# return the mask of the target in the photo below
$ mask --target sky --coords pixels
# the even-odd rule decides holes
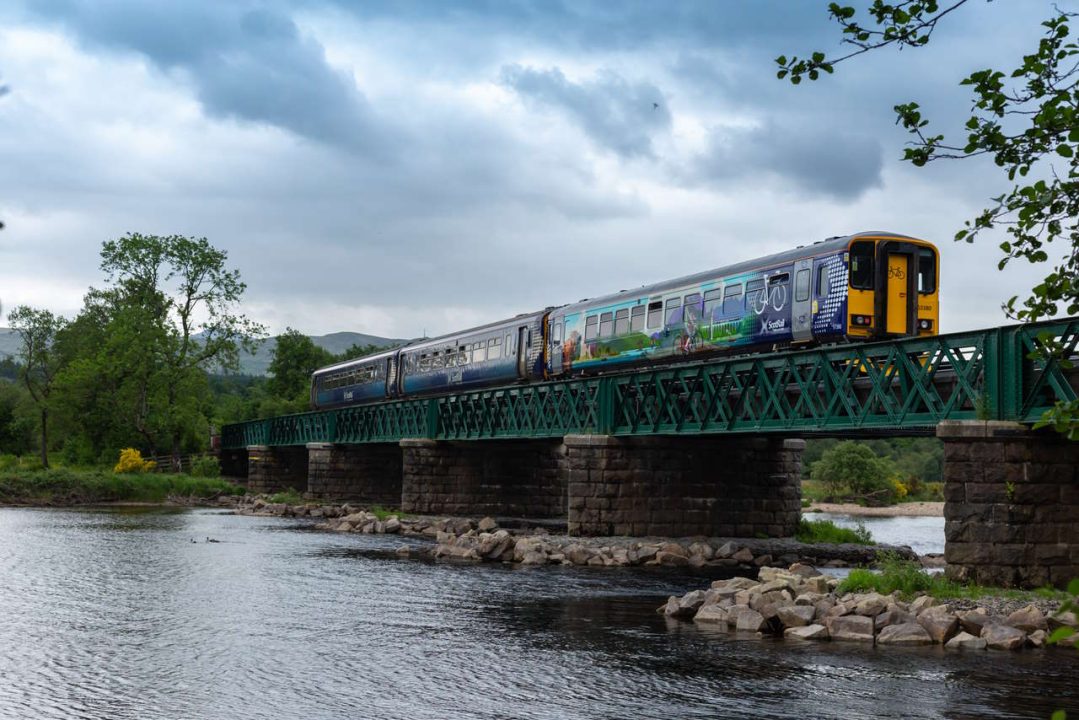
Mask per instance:
[[[488,0],[304,1],[7,0],[0,5],[0,196],[0,300],[6,310],[24,303],[73,317],[88,287],[104,284],[98,258],[102,242],[130,233],[201,236],[223,250],[248,286],[241,310],[275,334],[290,326],[309,334],[349,331],[405,338],[436,334],[777,252],[837,235],[881,228],[934,241],[941,249],[942,332],[1002,324],[1001,302],[1033,285],[1043,268],[1016,265],[998,273],[1000,233],[969,245],[950,238],[993,197],[1006,191],[1006,178],[988,161],[938,163],[918,169],[900,161],[907,134],[894,123],[893,105],[916,99],[936,129],[960,138],[971,100],[958,81],[980,67],[1014,68],[1035,45],[1053,5],[1039,0],[974,0],[940,24],[929,46],[913,51],[885,50],[838,66],[835,76],[796,87],[775,78],[775,56],[839,50],[840,35],[822,2]]]

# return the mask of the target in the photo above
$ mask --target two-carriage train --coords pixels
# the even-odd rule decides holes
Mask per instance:
[[[311,405],[318,409],[562,377],[595,374],[635,366],[680,362],[714,355],[759,352],[780,348],[936,334],[939,330],[938,276],[940,256],[929,242],[887,232],[866,232],[830,239],[774,255],[631,290],[532,313],[381,352],[316,370],[312,375]]]

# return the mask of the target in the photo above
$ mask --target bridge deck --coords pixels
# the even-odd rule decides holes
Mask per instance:
[[[719,359],[605,375],[500,387],[440,396],[408,399],[269,418],[224,426],[221,447],[232,450],[252,445],[298,445],[312,442],[353,443],[392,442],[407,438],[458,440],[555,437],[570,434],[651,435],[718,433],[850,434],[923,434],[945,419],[994,419],[1033,422],[1057,402],[1077,399],[1079,375],[1070,361],[1030,359],[1029,355],[1042,342],[1058,343],[1063,357],[1075,359],[1079,342],[1079,317],[1064,320],[943,335]]]

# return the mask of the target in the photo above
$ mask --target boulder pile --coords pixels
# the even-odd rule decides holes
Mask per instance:
[[[1061,625],[1077,626],[1075,615],[1059,612],[1057,604],[1047,601],[1028,604],[1004,615],[1000,611],[1008,603],[989,599],[987,605],[962,609],[959,604],[942,604],[929,595],[920,595],[906,603],[897,594],[861,593],[837,593],[838,580],[821,574],[812,566],[795,563],[788,568],[760,567],[757,580],[741,577],[713,582],[709,589],[692,591],[681,597],[673,596],[658,611],[671,618],[801,641],[836,640],[888,646],[942,645],[951,650],[1010,650],[1044,646],[1050,632]]]

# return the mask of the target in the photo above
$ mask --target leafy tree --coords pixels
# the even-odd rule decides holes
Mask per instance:
[[[893,500],[894,490],[890,482],[893,472],[889,461],[876,455],[870,447],[865,444],[852,441],[847,441],[839,443],[825,452],[820,460],[814,464],[811,473],[811,478],[823,485],[831,496],[841,496],[849,493],[860,497],[877,496],[882,500]]]
[[[377,353],[385,349],[384,347],[372,344],[359,345],[354,343],[347,349],[335,357],[335,361],[341,362],[356,359]]]
[[[269,368],[270,378],[267,389],[275,396],[299,404],[301,408],[306,405],[310,387],[311,374],[316,369],[332,363],[337,359],[332,353],[318,346],[308,336],[288,327],[284,333],[276,337],[276,343]]]
[[[61,368],[61,357],[53,351],[57,336],[64,327],[67,321],[46,310],[40,310],[25,306],[19,306],[9,314],[9,325],[20,335],[23,344],[19,354],[22,361],[21,378],[40,414],[40,451],[42,467],[48,468],[48,438],[50,399],[57,374]]]
[[[7,382],[0,382],[0,454],[24,455],[32,448],[36,425],[34,418],[35,413],[26,413],[26,407],[31,401],[27,392],[22,386]]]
[[[1031,322],[1055,316],[1062,306],[1069,315],[1079,314],[1079,73],[1079,47],[1073,39],[1069,26],[1075,15],[1055,8],[1053,16],[1042,23],[1044,33],[1036,48],[1009,72],[988,68],[973,72],[959,83],[973,92],[973,110],[964,127],[964,141],[947,143],[943,134],[934,134],[916,101],[895,105],[897,120],[912,136],[903,158],[918,167],[940,159],[965,159],[989,155],[1007,178],[1004,191],[990,199],[987,207],[955,233],[955,240],[970,242],[985,231],[1003,227],[1008,237],[1001,245],[1000,269],[1015,259],[1039,264],[1050,261],[1049,246],[1054,242],[1067,244],[1057,254],[1047,275],[1025,298],[1012,297],[1002,306],[1008,317]],[[833,73],[836,65],[865,53],[887,47],[914,48],[925,46],[940,23],[969,1],[904,0],[892,3],[874,0],[867,11],[871,22],[864,24],[853,7],[829,3],[828,12],[842,30],[844,51],[831,56],[817,50],[808,57],[778,56],[778,77],[795,83]],[[1079,439],[1079,402],[1061,403],[1042,420],[1074,439]],[[1062,357],[1067,353],[1049,338],[1043,336],[1040,357]]]

